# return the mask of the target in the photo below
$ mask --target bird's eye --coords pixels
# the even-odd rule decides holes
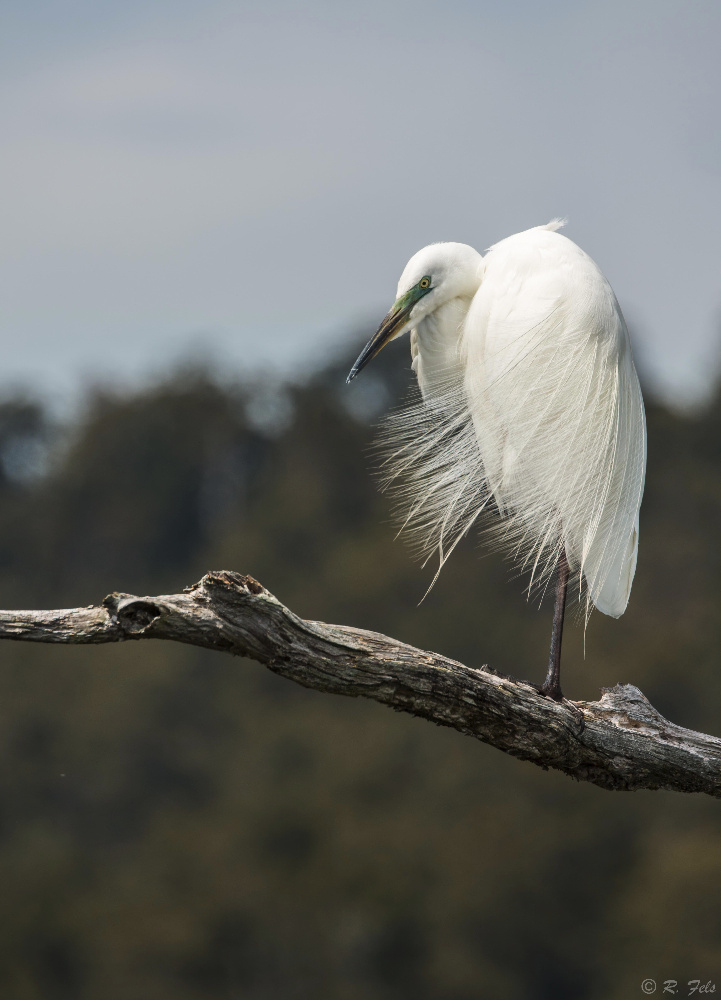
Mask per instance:
[[[431,283],[431,278],[428,276],[424,276],[419,283],[420,288],[425,289],[429,288]]]

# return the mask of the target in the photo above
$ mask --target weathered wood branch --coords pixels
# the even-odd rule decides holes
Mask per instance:
[[[721,798],[721,739],[678,727],[661,716],[638,689],[628,684],[605,690],[599,702],[557,703],[540,695],[530,683],[497,674],[487,667],[473,668],[431,652],[422,651],[375,632],[302,620],[252,578],[232,572],[212,572],[182,594],[144,598],[113,592],[100,606],[54,611],[0,611],[0,638],[53,643],[89,644],[153,638],[177,641],[255,659],[278,674],[318,691],[370,698],[394,708],[458,730],[514,756],[611,790],[660,789],[705,793]]]

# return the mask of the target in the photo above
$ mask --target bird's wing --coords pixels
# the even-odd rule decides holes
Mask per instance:
[[[487,486],[503,517],[493,534],[521,567],[531,569],[533,581],[542,584],[549,578],[565,545],[570,565],[594,606],[615,617],[625,611],[635,568],[639,510],[645,473],[645,421],[642,400],[624,320],[613,292],[596,265],[575,244],[555,232],[537,228],[500,242],[487,255],[483,281],[470,309],[463,332],[466,400],[472,418]]]

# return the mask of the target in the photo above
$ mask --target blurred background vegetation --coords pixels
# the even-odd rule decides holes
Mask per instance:
[[[661,793],[613,794],[522,763],[464,737],[372,704],[308,692],[250,662],[160,642],[76,649],[3,643],[0,676],[0,997],[92,1000],[199,1000],[203,998],[372,1000],[563,1000],[640,997],[642,979],[721,980],[721,806],[716,801]],[[484,554],[475,538],[457,552],[424,604],[417,606],[429,580],[395,539],[387,501],[374,487],[367,451],[376,418],[403,395],[409,374],[406,344],[393,345],[349,388],[343,380],[358,344],[300,385],[226,379],[188,363],[166,382],[123,394],[96,390],[71,426],[60,427],[32,397],[5,397],[0,407],[0,605],[9,609],[96,604],[111,589],[141,594],[176,592],[212,568],[250,572],[298,614],[386,632],[406,642],[539,681],[544,674],[551,610],[530,605],[502,559]],[[619,622],[594,615],[585,642],[579,625],[567,632],[564,687],[571,698],[596,698],[601,686],[632,681],[675,723],[721,733],[721,399],[700,413],[682,416],[649,401],[649,474],[642,514],[640,561],[629,611]]]

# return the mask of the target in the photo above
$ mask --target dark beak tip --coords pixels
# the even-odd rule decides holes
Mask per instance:
[[[401,326],[406,324],[410,308],[397,309],[395,305],[382,322],[378,330],[365,347],[352,367],[350,372],[346,379],[346,384],[350,383],[381,350],[389,341]]]

